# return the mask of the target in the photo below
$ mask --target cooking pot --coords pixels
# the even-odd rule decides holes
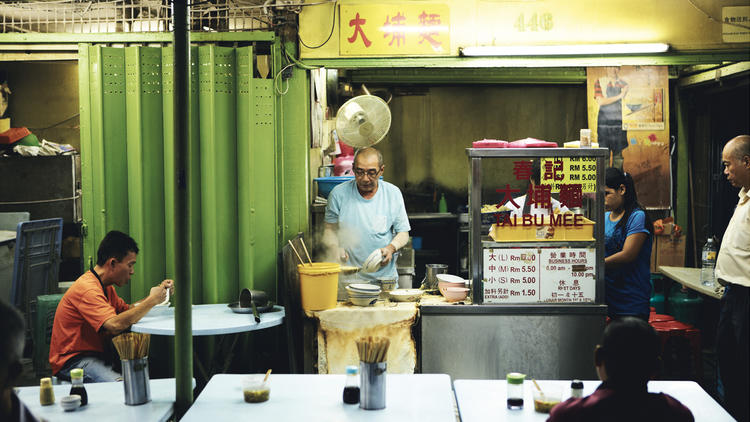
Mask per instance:
[[[421,288],[429,290],[437,289],[438,283],[436,276],[438,274],[443,274],[447,273],[448,269],[448,265],[444,264],[426,264],[426,270],[425,277],[422,283],[422,287]]]

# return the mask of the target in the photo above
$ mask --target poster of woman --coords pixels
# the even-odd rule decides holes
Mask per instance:
[[[592,140],[609,149],[611,153],[611,166],[619,168],[632,173],[639,199],[647,208],[670,208],[670,176],[668,110],[668,75],[666,66],[622,66],[618,67],[587,67],[587,85],[589,126],[592,130]]]

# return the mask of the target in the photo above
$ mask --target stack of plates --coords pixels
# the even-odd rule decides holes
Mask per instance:
[[[363,306],[370,306],[376,302],[381,291],[380,287],[375,285],[360,283],[354,283],[347,286],[345,286],[350,300],[354,305]]]

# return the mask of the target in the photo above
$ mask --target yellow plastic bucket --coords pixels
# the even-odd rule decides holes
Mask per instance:
[[[336,307],[337,300],[338,278],[340,270],[340,264],[321,262],[322,263],[302,264],[297,265],[300,278],[301,302],[303,309],[309,311],[319,311]]]

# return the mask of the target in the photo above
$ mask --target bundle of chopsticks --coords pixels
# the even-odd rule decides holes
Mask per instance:
[[[127,332],[114,337],[112,340],[117,350],[121,360],[126,360],[139,359],[148,356],[149,345],[150,341],[150,334]]]
[[[357,347],[360,361],[367,363],[377,363],[386,361],[386,357],[390,342],[389,338],[367,336],[369,337],[362,337],[356,340]]]

